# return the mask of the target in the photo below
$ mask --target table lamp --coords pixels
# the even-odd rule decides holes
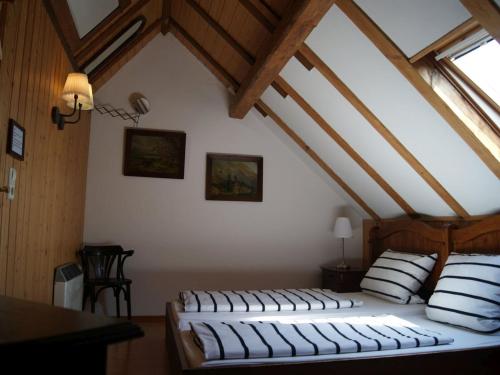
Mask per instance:
[[[342,262],[336,265],[338,269],[349,269],[349,265],[345,264],[344,251],[344,239],[352,237],[352,229],[351,224],[349,218],[345,217],[337,217],[334,228],[334,233],[335,237],[342,239]]]

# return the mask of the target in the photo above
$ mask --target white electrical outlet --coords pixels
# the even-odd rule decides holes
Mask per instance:
[[[16,180],[17,174],[15,168],[10,168],[9,173],[8,188],[7,199],[12,201],[13,199],[14,201],[15,194],[15,190]]]

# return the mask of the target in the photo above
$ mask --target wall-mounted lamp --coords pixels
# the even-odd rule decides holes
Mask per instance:
[[[52,120],[54,124],[56,124],[59,130],[63,130],[65,124],[72,124],[77,123],[80,119],[82,109],[83,110],[89,110],[93,109],[93,97],[92,88],[88,81],[87,75],[82,73],[69,73],[63,90],[62,98],[70,108],[74,108],[72,112],[67,114],[61,114],[59,107],[55,106],[52,109]],[[70,121],[65,119],[75,115],[78,106],[78,115],[76,119]]]

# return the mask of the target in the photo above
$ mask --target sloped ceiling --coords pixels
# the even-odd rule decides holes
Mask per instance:
[[[306,42],[320,57],[376,115],[382,122],[439,181],[452,196],[472,215],[491,213],[500,208],[500,184],[497,178],[439,115],[335,5],[309,37]],[[452,211],[384,140],[321,75],[314,70],[310,72],[300,66],[295,60],[291,60],[281,74],[379,173],[417,212],[437,216],[454,215]],[[302,115],[293,100],[280,98],[269,88],[263,98],[272,102],[272,107],[292,126],[302,129],[304,139],[326,159],[335,164],[335,169],[365,200],[381,217],[392,217],[403,213],[400,207],[372,181],[351,163],[347,155],[332,144],[320,144],[318,131],[310,119]],[[401,33],[411,33],[415,30],[402,29]],[[464,21],[459,18],[452,28]],[[438,11],[429,8],[430,12]]]
[[[334,4],[307,38],[301,49],[284,67],[272,86],[265,91],[261,98],[268,107],[264,114],[274,118],[286,132],[292,135],[311,156],[311,149],[322,168],[331,170],[340,191],[344,182],[350,188],[351,204],[367,216],[388,218],[405,215],[462,216],[491,214],[500,211],[500,182],[495,172],[499,167],[487,165],[442,116],[343,12]],[[266,46],[290,3],[285,0],[172,0],[163,2],[162,12],[158,11],[157,27],[153,34],[159,32],[161,22],[163,32],[170,31],[231,90],[236,91],[262,50]],[[399,48],[409,58],[471,17],[459,0],[397,0],[355,0],[357,4]],[[310,50],[326,66],[321,70],[299,52]],[[332,71],[338,81],[347,87],[341,91],[328,81],[324,69]],[[123,64],[132,54],[123,53],[119,64]]]

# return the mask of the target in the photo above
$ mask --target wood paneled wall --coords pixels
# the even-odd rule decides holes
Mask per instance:
[[[0,194],[0,294],[42,302],[51,303],[54,268],[63,263],[75,260],[75,254],[82,240],[90,116],[87,112],[78,124],[66,126],[65,130],[59,131],[51,121],[51,106],[58,104],[66,113],[70,108],[64,108],[60,97],[67,73],[71,71],[71,66],[61,43],[41,1],[35,0],[17,0],[12,3],[4,3],[7,13],[3,43],[3,59],[0,63],[0,187],[7,184],[9,168],[13,167],[17,169],[16,200],[8,201],[5,193]],[[8,118],[13,118],[26,129],[25,161],[18,161],[5,153]]]

